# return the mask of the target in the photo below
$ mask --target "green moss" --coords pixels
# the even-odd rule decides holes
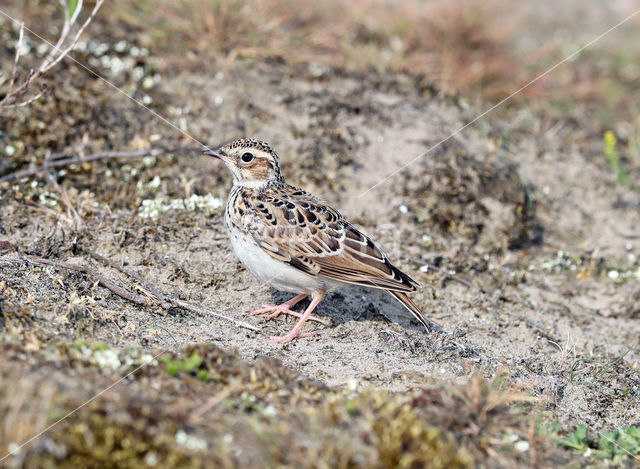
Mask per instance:
[[[249,362],[211,345],[199,345],[181,350],[182,360],[168,355],[159,366],[153,362],[52,428],[48,435],[50,445],[31,445],[23,455],[26,467],[224,467],[255,466],[257,460],[262,466],[315,467],[412,467],[461,468],[486,463],[486,445],[494,445],[505,432],[523,435],[522,426],[510,416],[522,414],[523,410],[504,405],[514,400],[500,390],[507,384],[474,379],[463,388],[447,389],[436,386],[398,394],[367,388],[330,388],[319,382],[301,377],[274,359],[262,358]],[[28,402],[45,403],[46,408],[31,405],[10,411],[28,421],[36,415],[48,415],[49,424],[79,406],[122,376],[122,368],[104,368],[91,357],[106,352],[81,345],[80,350],[75,346],[64,346],[48,360],[38,355],[40,362],[25,382],[31,383],[45,371],[49,397],[46,401],[36,394]],[[2,383],[14,383],[24,372],[24,366],[16,364],[14,372],[0,376],[0,402],[10,389]],[[513,465],[524,464],[528,461],[524,452],[505,452],[502,444],[494,449]],[[118,359],[127,367],[127,357],[140,361],[140,351],[119,351]],[[0,448],[24,438],[0,434]],[[51,373],[71,366],[75,369],[72,374]],[[6,362],[26,359],[23,351]]]
[[[169,356],[165,356],[161,359],[165,364],[167,373],[171,376],[177,376],[179,372],[184,372],[192,374],[197,374],[200,379],[200,375],[199,369],[202,363],[202,359],[198,353],[196,351],[187,358],[182,360],[176,360]],[[206,374],[206,370],[200,370],[202,371]]]

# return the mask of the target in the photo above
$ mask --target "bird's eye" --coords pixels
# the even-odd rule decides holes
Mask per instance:
[[[241,157],[242,162],[246,163],[250,163],[255,158],[253,154],[249,152],[245,152],[247,153],[243,153]]]

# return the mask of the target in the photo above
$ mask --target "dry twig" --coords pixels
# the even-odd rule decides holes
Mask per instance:
[[[200,314],[204,316],[210,315],[231,322],[236,325],[253,331],[259,331],[260,329],[246,322],[234,319],[225,315],[211,311],[207,309],[197,307],[189,303],[180,300],[174,299],[169,299],[172,303],[178,306],[193,312]]]
[[[145,287],[145,289],[154,295],[159,300],[163,302],[167,301],[166,295],[164,295],[148,281],[134,271],[127,269],[123,266],[103,256],[82,245],[81,250],[87,253],[95,259],[108,265],[114,268],[128,276],[133,278]]]
[[[48,259],[37,256],[27,255],[19,257],[0,256],[0,262],[6,262],[15,264],[25,262],[37,265],[46,265],[68,270],[84,273],[92,277],[96,280],[103,286],[119,296],[137,305],[145,304],[145,302],[136,297],[134,294],[112,282],[98,272],[83,265],[75,264]],[[206,316],[213,316],[230,322],[239,327],[245,328],[254,331],[259,331],[260,329],[248,323],[202,308],[197,307],[187,302],[176,299],[170,298],[159,292],[160,291],[138,274],[119,266],[113,261],[103,256],[85,248],[83,250],[99,260],[135,279],[147,287],[163,303],[162,306],[165,310],[173,306],[177,306],[196,313]]]
[[[79,157],[61,158],[69,154],[67,151],[58,153],[52,153],[49,158],[48,162],[9,174],[0,177],[0,182],[5,182],[13,180],[20,179],[36,175],[46,171],[47,168],[52,168],[94,161],[102,159],[119,159],[138,158],[148,156],[156,156],[177,151],[188,152],[193,149],[173,149],[152,148],[147,149],[128,151],[106,151]]]
[[[20,26],[19,37],[16,47],[16,49],[12,71],[10,81],[8,87],[10,89],[12,89],[14,84],[17,70],[17,66],[19,61],[20,55],[20,50],[21,50],[24,37],[24,22],[22,22]]]
[[[222,314],[214,312],[205,308],[201,308],[184,301],[170,297],[161,293],[155,286],[138,274],[99,254],[83,246],[82,250],[96,259],[114,268],[128,276],[136,280],[157,297],[162,303],[162,307],[166,310],[173,306],[176,306],[204,316],[213,316],[230,322],[240,327],[254,331],[259,331],[260,329],[246,322],[238,320]]]
[[[31,255],[26,255],[19,257],[12,257],[0,256],[0,261],[16,264],[24,262],[36,265],[45,265],[86,274],[94,278],[101,285],[108,289],[117,295],[135,304],[144,304],[135,295],[104,277],[103,275],[83,265],[62,262]]]
[[[78,29],[75,35],[63,49],[63,47],[69,36],[76,18],[79,11],[74,12],[74,15],[70,17],[67,2],[66,0],[59,0],[64,10],[64,23],[59,37],[57,42],[51,49],[37,69],[31,71],[23,82],[15,87],[15,80],[17,72],[17,66],[20,59],[20,51],[23,40],[25,25],[21,22],[19,38],[17,44],[13,67],[9,85],[4,97],[0,101],[0,108],[13,108],[27,105],[36,100],[44,93],[44,90],[29,98],[21,101],[19,99],[27,93],[34,82],[58,64],[63,58],[67,56],[75,46],[84,31],[94,18],[104,1],[105,0],[97,0],[93,9],[82,25]]]

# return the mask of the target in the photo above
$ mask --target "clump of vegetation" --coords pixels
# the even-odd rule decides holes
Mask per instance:
[[[560,437],[560,426],[557,422],[546,431],[556,440],[558,445],[572,450],[596,461],[607,460],[608,464],[617,465],[634,458],[640,454],[640,428],[633,426],[628,426],[611,430],[597,432],[591,435],[587,425],[581,424],[572,432]]]
[[[455,234],[458,238],[464,237],[470,245],[481,243],[490,251],[503,251],[509,249],[521,249],[541,244],[545,230],[537,216],[537,206],[534,187],[520,176],[517,164],[496,158],[482,158],[454,147],[449,150],[432,155],[421,163],[424,168],[416,170],[421,177],[405,178],[402,182],[403,192],[412,203],[416,221],[432,230],[435,226],[445,235]]]
[[[166,366],[167,373],[172,376],[177,376],[181,372],[192,374],[202,381],[207,382],[211,380],[211,378],[205,369],[199,369],[202,363],[202,359],[198,353],[194,352],[191,356],[182,360],[176,360],[168,356],[164,356],[162,359]]]
[[[268,465],[310,467],[321,460],[329,466],[404,467],[473,467],[485,461],[492,453],[486,449],[496,445],[514,464],[527,462],[528,451],[504,451],[513,444],[502,442],[501,437],[507,431],[526,439],[526,415],[512,403],[527,397],[493,386],[477,376],[465,386],[443,387],[436,384],[402,394],[394,394],[370,388],[329,388],[318,382],[301,377],[275,360],[262,358],[249,362],[209,344],[189,347],[181,351],[182,359],[167,355],[161,363],[151,362],[98,399],[70,414],[35,443],[16,450],[36,427],[63,416],[118,379],[122,371],[102,367],[93,360],[76,359],[65,344],[53,344],[28,357],[18,343],[2,346],[2,358],[16,365],[0,369],[0,420],[22,424],[0,428],[0,452],[15,451],[9,462],[20,462],[26,467],[46,466],[50,464],[83,466],[96,463],[132,467],[162,461],[163,465],[199,466],[213,463],[219,467],[245,466],[258,459]],[[112,349],[81,342],[73,348],[98,352]],[[19,396],[28,386],[32,395],[28,402],[16,397],[16,386]],[[47,387],[32,387],[46,377]],[[117,355],[121,362],[129,352],[121,351]],[[25,368],[27,361],[35,365]]]

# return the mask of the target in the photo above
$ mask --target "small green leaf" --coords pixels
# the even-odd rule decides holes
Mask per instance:
[[[82,8],[83,0],[69,0],[67,7],[68,9],[66,13],[69,19],[70,23],[74,23],[79,15]]]
[[[561,439],[557,442],[559,444],[580,452],[585,452],[588,448],[588,433],[586,425],[581,425],[577,427],[574,433],[570,434],[566,439]]]
[[[198,379],[206,383],[210,382],[211,381],[211,377],[206,370],[199,370],[196,375]]]

